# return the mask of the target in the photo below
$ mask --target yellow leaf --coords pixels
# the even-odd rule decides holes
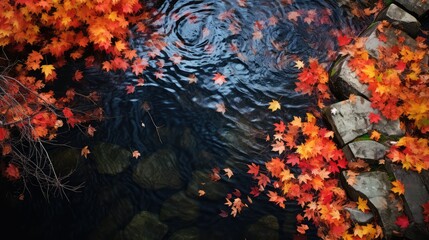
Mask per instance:
[[[42,73],[46,74],[45,75],[45,77],[47,77],[51,75],[55,69],[56,68],[52,65],[42,65],[41,68]]]
[[[273,100],[269,103],[269,107],[267,107],[273,111],[273,112],[281,108],[280,104],[277,100]]]
[[[399,195],[404,194],[405,190],[404,185],[398,180],[394,181],[393,180],[392,185],[395,187],[392,187],[391,191],[395,193],[398,193]]]
[[[375,130],[373,130],[371,134],[370,139],[377,141],[379,140],[381,135],[380,134],[380,133]]]
[[[366,200],[362,199],[359,195],[358,199],[358,203],[357,201],[358,207],[358,209],[362,211],[363,212],[367,212],[365,211],[370,210],[367,204],[368,200]]]

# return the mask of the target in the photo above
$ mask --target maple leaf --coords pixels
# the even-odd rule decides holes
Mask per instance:
[[[310,229],[309,228],[308,225],[304,224],[301,224],[301,225],[297,227],[297,231],[301,234],[305,234],[306,230]]]
[[[220,113],[225,114],[226,110],[225,104],[223,102],[221,103],[216,104],[216,111]]]
[[[207,193],[203,190],[198,190],[198,193],[200,197],[205,195]]]
[[[400,226],[400,228],[405,229],[409,226],[409,220],[407,216],[405,215],[400,215],[402,216],[398,216],[395,222],[396,225]]]
[[[0,142],[8,138],[9,136],[9,131],[5,128],[0,127]]]
[[[293,21],[295,21],[296,22],[301,15],[296,11],[292,11],[288,13],[287,16],[288,20]]]
[[[256,163],[251,163],[251,165],[247,164],[248,168],[249,166],[249,171],[248,169],[247,173],[252,174],[255,178],[258,174],[260,169],[260,166],[255,164]]]
[[[380,115],[376,114],[372,112],[371,112],[368,117],[369,117],[370,123],[378,123],[381,119]]]
[[[140,152],[136,150],[135,149],[132,153],[132,157],[137,159],[138,158],[141,156]]]
[[[285,208],[285,204],[283,203],[287,200],[283,197],[278,195],[278,193],[273,191],[268,191],[268,192],[267,196],[269,197],[269,201],[273,202],[280,206],[281,208]]]
[[[392,187],[391,191],[400,195],[402,194],[403,195],[405,191],[405,189],[403,183],[398,180],[394,181],[392,181],[392,183],[393,187]]]
[[[298,165],[300,162],[299,156],[296,154],[289,154],[287,158],[287,159],[286,163],[291,164],[293,166]]]
[[[269,104],[268,110],[269,109],[273,110],[271,111],[273,112],[279,109],[281,109],[281,107],[280,103],[276,100],[272,100]]]
[[[73,77],[73,80],[78,81],[80,81],[83,77],[83,75],[81,71],[80,70],[76,70],[76,71]]]
[[[225,168],[222,170],[224,170],[226,177],[227,175],[229,179],[230,178],[234,175],[232,170],[229,168]]]
[[[197,83],[197,78],[195,74],[192,74],[188,76],[188,80],[189,84],[196,83]]]
[[[279,153],[280,154],[285,151],[285,146],[283,141],[276,141],[275,143],[271,145],[272,147],[272,151],[276,152],[277,150]]]
[[[90,154],[90,150],[89,150],[88,146],[84,146],[86,147],[82,148],[81,152],[81,156],[85,156],[83,157],[87,158],[87,155]]]
[[[52,65],[42,65],[41,68],[42,73],[46,74],[45,75],[45,79],[46,78],[53,74],[55,69],[56,68]]]
[[[225,76],[220,73],[215,73],[214,77],[212,78],[216,84],[222,85],[223,84],[227,82]]]
[[[66,107],[65,107],[62,112],[63,112],[65,118],[69,118],[73,117],[74,114],[73,113],[70,108]]]
[[[96,130],[95,128],[90,125],[89,125],[87,129],[87,132],[89,136],[93,137]]]
[[[351,41],[353,39],[345,35],[339,35],[338,37],[337,35],[338,45],[338,46],[342,47],[343,46],[348,45]]]
[[[304,68],[305,65],[303,61],[299,60],[298,60],[296,61],[295,62],[295,66],[297,69],[301,69]]]
[[[127,85],[126,88],[126,92],[127,94],[131,94],[135,92],[135,86],[131,85]]]
[[[367,210],[371,210],[370,209],[367,204],[368,200],[365,200],[359,196],[358,199],[358,203],[357,201],[358,207],[358,209],[362,211],[362,212],[366,212]]]
[[[380,133],[375,130],[373,130],[371,134],[370,139],[377,141],[379,140],[381,136]]]
[[[20,178],[20,174],[19,170],[13,163],[9,163],[5,171],[5,174],[8,179],[14,181],[19,179]]]

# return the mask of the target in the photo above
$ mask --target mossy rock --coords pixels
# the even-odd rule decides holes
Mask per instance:
[[[64,176],[67,175],[76,170],[76,169],[79,165],[81,160],[80,152],[78,149],[72,148],[61,148],[55,150],[51,153],[49,153],[50,157],[56,173],[60,176]]]
[[[146,211],[143,211],[135,216],[131,221],[125,228],[125,229],[116,236],[115,239],[130,240],[159,240],[163,239],[166,234],[168,230],[168,226],[160,221],[156,215]]]
[[[115,175],[120,173],[124,171],[130,164],[131,152],[125,149],[118,145],[107,143],[100,143],[95,146],[93,150],[94,158],[96,163],[97,171],[102,174],[106,174]]]
[[[160,215],[160,219],[164,221],[165,220],[169,220],[174,218],[178,218],[185,221],[191,221],[196,219],[199,215],[199,206],[197,201],[193,199],[188,197],[185,192],[178,192],[172,196],[164,202],[161,208]]]
[[[182,229],[172,234],[172,236],[168,239],[171,240],[197,240],[201,239],[201,236],[199,231],[198,228],[194,227],[189,228],[183,229]]]

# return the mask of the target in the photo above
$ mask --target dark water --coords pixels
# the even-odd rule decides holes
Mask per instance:
[[[134,215],[145,210],[156,215],[170,215],[164,211],[174,211],[173,217],[164,217],[162,223],[169,225],[165,239],[169,239],[178,231],[195,227],[200,239],[254,239],[248,229],[263,216],[272,215],[278,219],[280,239],[292,239],[295,226],[295,215],[300,209],[293,203],[288,203],[284,210],[268,202],[264,192],[236,217],[222,218],[219,214],[221,210],[230,211],[224,204],[226,194],[239,189],[244,200],[255,183],[247,173],[247,164],[253,163],[262,164],[272,156],[270,143],[265,141],[265,136],[272,131],[272,124],[281,120],[288,121],[314,108],[315,99],[297,94],[294,90],[298,70],[295,66],[295,60],[307,61],[311,57],[329,65],[336,56],[336,34],[356,35],[368,24],[369,20],[354,19],[334,1],[296,0],[291,5],[284,1],[247,1],[245,7],[240,7],[237,1],[179,1],[165,1],[151,21],[155,33],[160,35],[167,46],[160,51],[156,49],[154,35],[136,33],[130,43],[138,52],[138,56],[148,60],[148,68],[143,72],[144,85],[136,87],[135,93],[126,94],[126,86],[138,84],[138,78],[131,72],[120,75],[107,75],[95,70],[87,70],[86,75],[102,95],[106,119],[98,128],[94,138],[89,139],[78,133],[66,140],[78,149],[88,144],[91,149],[100,142],[112,143],[130,151],[138,150],[142,155],[140,159],[129,158],[130,165],[116,175],[97,173],[97,162],[82,159],[71,183],[85,182],[85,186],[80,193],[68,193],[69,200],[52,197],[48,203],[37,192],[20,202],[11,201],[2,217],[8,217],[4,230],[29,239],[111,239],[125,228]],[[142,187],[134,181],[133,174],[140,162],[160,151],[176,159],[174,168],[181,181],[179,188],[150,189]],[[208,175],[215,168],[221,168],[221,180],[215,183],[208,180],[202,184],[192,177],[198,172]],[[198,197],[197,190],[204,189],[209,193],[208,186],[214,186],[216,198]],[[280,101],[282,109],[273,113],[268,108],[268,103],[274,99]],[[227,82],[220,86],[212,80],[216,72],[226,76]],[[185,196],[166,209],[165,203],[174,196]],[[296,22],[288,19],[289,13],[296,11],[301,15]],[[231,179],[223,175],[223,168],[230,168],[234,173]],[[217,111],[217,106],[223,103],[227,111],[223,114]],[[197,78],[197,83],[190,83],[189,78],[193,75]],[[315,238],[315,230],[309,231],[308,238]],[[176,64],[172,61],[181,56],[181,61]],[[263,226],[258,231],[265,231]]]

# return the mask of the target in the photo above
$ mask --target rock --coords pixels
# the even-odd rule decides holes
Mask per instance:
[[[168,239],[171,240],[197,240],[201,239],[200,233],[198,229],[199,228],[193,227],[190,228],[182,229],[172,234],[172,236]]]
[[[276,217],[272,215],[268,215],[261,218],[255,223],[249,226],[248,230],[245,234],[246,239],[251,240],[258,240],[262,239],[267,240],[275,240],[279,239],[279,225],[278,221]]]
[[[93,152],[98,172],[102,174],[109,174],[113,175],[118,174],[125,170],[130,164],[129,158],[131,157],[131,152],[117,145],[108,143],[99,143],[94,147]]]
[[[400,124],[399,120],[393,121],[388,121],[383,116],[377,124],[370,123],[369,118],[369,113],[374,113],[381,116],[381,113],[377,110],[372,108],[370,102],[362,97],[357,96],[355,103],[348,100],[336,103],[324,108],[323,111],[324,116],[331,126],[340,145],[343,146],[356,138],[365,134],[374,129],[388,136],[401,136],[405,133],[400,128]]]
[[[183,133],[179,140],[179,146],[183,148],[193,152],[198,145],[197,139],[196,138],[192,132],[193,131],[189,128],[185,128]]]
[[[414,171],[405,170],[400,166],[387,161],[386,164],[386,168],[390,173],[394,175],[397,180],[404,184],[405,190],[403,197],[404,201],[405,212],[411,222],[415,222],[416,224],[425,225],[422,205],[429,201],[429,194],[427,190],[418,173]],[[426,228],[426,239],[429,239],[429,234]]]
[[[354,223],[363,224],[369,223],[373,221],[374,216],[371,212],[365,213],[356,208],[345,207],[344,209],[350,213],[350,217]]]
[[[386,20],[391,23],[394,27],[403,31],[407,33],[412,37],[416,37],[418,33],[420,30],[421,25],[420,23],[415,17],[396,5],[397,4],[392,3],[377,15],[375,21],[379,21]]]
[[[132,218],[134,209],[132,203],[129,199],[125,198],[126,199],[119,199],[115,206],[111,209],[109,213],[102,219],[100,223],[97,224],[93,232],[90,234],[89,239],[95,239],[93,240],[104,239],[108,239],[115,235],[115,234],[121,226],[126,223]]]
[[[205,171],[201,170],[197,170],[192,173],[192,179],[189,183],[186,191],[187,195],[196,198],[200,198],[198,191],[200,189],[205,191],[205,195],[201,197],[206,198],[210,200],[220,200],[224,198],[228,192],[228,187],[223,183],[219,181],[215,182],[210,179],[210,175],[211,171],[207,170]]]
[[[197,201],[187,196],[185,192],[181,191],[173,195],[163,203],[160,213],[160,218],[162,221],[167,220],[174,218],[178,218],[185,221],[191,221],[196,219],[199,215],[199,206]]]
[[[394,231],[398,231],[399,229],[395,222],[398,216],[400,216],[396,206],[398,199],[389,197],[390,191],[392,187],[391,183],[388,177],[387,173],[378,171],[368,172],[363,172],[356,176],[356,183],[352,186],[346,182],[347,176],[344,170],[341,175],[341,179],[347,193],[353,201],[357,201],[359,196],[369,200],[368,205],[371,209],[371,211],[379,216],[380,225],[383,227],[385,237],[388,239],[392,236]]]
[[[429,10],[429,3],[428,1],[416,0],[395,0],[395,2],[402,6],[407,10],[412,13],[416,16],[420,18],[421,17]]]
[[[343,151],[348,161],[355,161],[358,159],[362,159],[376,161],[383,158],[387,150],[388,150],[386,146],[377,142],[370,140],[364,140],[362,141],[358,141],[352,142],[343,147]]]
[[[79,150],[74,148],[61,148],[55,150],[51,153],[49,153],[51,160],[55,170],[56,174],[60,176],[65,176],[71,173],[72,172],[74,172],[80,163],[81,158]]]
[[[144,158],[137,164],[136,168],[133,173],[133,180],[139,185],[143,188],[152,189],[160,189],[165,188],[180,189],[184,185],[181,179],[178,167],[179,163],[175,152],[171,149],[164,148],[155,152],[149,156]]]
[[[128,240],[159,240],[163,239],[168,230],[168,226],[165,224],[159,221],[157,216],[147,211],[143,211],[134,217],[121,233],[121,239]]]
[[[349,64],[350,57],[348,55],[347,57],[343,57],[337,60],[334,64],[330,71],[330,77],[329,79],[330,89],[338,99],[343,100],[348,99],[351,94],[364,97],[369,99],[371,95],[368,89],[368,85],[361,83],[358,77],[355,72],[350,69]]]

